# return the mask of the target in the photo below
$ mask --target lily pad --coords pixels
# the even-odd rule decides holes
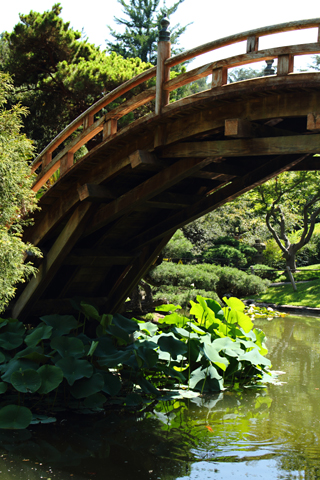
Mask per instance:
[[[59,354],[63,357],[67,357],[80,356],[84,354],[84,345],[82,341],[76,338],[63,336],[61,337],[56,337],[51,341],[50,345],[52,349],[57,350]]]
[[[72,357],[64,357],[55,364],[63,371],[64,376],[67,380],[70,386],[74,384],[76,380],[82,379],[84,377],[90,378],[93,372],[93,368],[91,364],[87,360],[79,359]]]
[[[69,315],[48,315],[39,318],[46,324],[53,327],[52,338],[70,333],[73,330],[77,328],[78,324],[77,320],[73,316]]]
[[[178,354],[179,355],[183,355],[187,353],[187,348],[186,344],[179,340],[172,334],[163,334],[159,337],[158,344],[159,346],[162,351],[169,352],[171,356],[174,360],[177,359]]]
[[[38,391],[41,394],[46,394],[58,387],[63,380],[64,375],[62,370],[59,367],[51,365],[43,365],[37,371],[41,379],[41,386]]]
[[[90,396],[101,391],[104,385],[104,380],[102,374],[97,373],[88,378],[89,379],[83,378],[75,382],[71,389],[70,388],[71,393],[74,397],[78,399]]]
[[[33,393],[39,389],[41,385],[41,378],[37,371],[32,369],[28,369],[23,371],[16,371],[12,373],[11,378],[11,383],[17,391],[24,393],[28,392]]]
[[[0,428],[5,429],[24,429],[29,426],[32,419],[32,413],[27,407],[14,405],[8,405],[0,409]]]
[[[43,324],[41,324],[29,333],[24,340],[27,345],[31,347],[32,346],[36,346],[41,340],[50,338],[52,333],[53,328],[54,327]]]

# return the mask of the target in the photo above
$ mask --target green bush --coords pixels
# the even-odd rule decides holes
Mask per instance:
[[[268,280],[263,279],[256,275],[250,275],[238,269],[230,267],[224,267],[216,266],[216,274],[219,278],[216,288],[217,295],[221,298],[226,294],[230,294],[233,296],[242,297],[261,293],[265,291],[270,283]]]
[[[157,287],[158,286],[169,285],[177,287],[186,287],[190,289],[194,288],[209,291],[215,291],[218,278],[215,272],[215,265],[206,265],[206,268],[202,268],[204,265],[193,265],[175,264],[171,262],[163,262],[158,266],[149,272],[149,276]]]
[[[162,252],[163,256],[172,259],[180,260],[181,259],[188,259],[192,260],[194,257],[193,252],[192,254],[193,247],[192,243],[186,238],[181,230],[177,230],[171,239],[165,247]]]
[[[252,263],[254,257],[257,253],[257,250],[253,247],[230,236],[221,236],[214,240],[214,245],[208,249],[203,253],[203,257],[208,261],[220,264],[220,265],[225,266],[243,267]]]
[[[207,298],[211,298],[218,302],[222,302],[215,291],[208,291],[191,287],[176,287],[168,285],[163,285],[154,289],[153,293],[153,297],[154,301],[160,301],[164,303],[166,301],[172,304],[179,305],[186,310],[190,308],[190,300],[195,301],[197,296],[200,295]]]
[[[276,279],[279,275],[281,272],[272,268],[267,265],[263,264],[256,264],[254,265],[253,266],[254,274],[260,277],[260,278],[267,279],[272,281]],[[251,272],[251,270],[248,270],[249,275]]]

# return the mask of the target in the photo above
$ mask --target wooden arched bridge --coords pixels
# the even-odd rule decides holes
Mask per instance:
[[[175,56],[170,57],[170,43],[164,19],[158,49],[158,65],[133,78],[102,98],[73,122],[48,145],[33,163],[32,169],[37,172],[33,187],[35,191],[48,184],[51,177],[57,179],[39,200],[41,209],[35,216],[35,224],[25,231],[24,239],[36,245],[44,252],[38,274],[19,290],[12,307],[11,316],[23,318],[46,313],[67,312],[70,307],[69,298],[84,297],[111,313],[118,310],[177,229],[286,170],[320,169],[319,159],[313,155],[320,151],[320,72],[294,73],[294,56],[320,53],[319,32],[320,18],[257,29],[214,41]],[[199,55],[238,42],[244,42],[246,53],[206,64],[170,79],[170,68]],[[315,27],[317,33],[314,43],[259,50],[259,38],[270,34]],[[277,59],[277,73],[259,78],[227,84],[228,69],[256,62]],[[210,89],[170,104],[170,92],[197,79],[212,75]],[[150,102],[153,110],[122,129],[117,129],[118,119]],[[110,103],[153,78],[157,79],[155,86],[146,87],[111,110]],[[76,161],[73,154],[95,137],[99,141],[86,155]]]

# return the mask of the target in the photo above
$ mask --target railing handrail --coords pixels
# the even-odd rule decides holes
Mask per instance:
[[[214,50],[246,40],[249,37],[261,37],[277,33],[281,33],[289,31],[320,27],[320,18],[315,18],[313,19],[290,22],[283,23],[251,30],[212,41],[176,55],[166,60],[164,64],[168,67],[172,67],[203,54]],[[319,35],[318,40],[319,42]]]
[[[156,97],[156,115],[161,115],[162,108],[169,104],[169,92],[181,86],[208,75],[212,72],[212,88],[225,85],[227,81],[227,74],[228,68],[263,60],[278,58],[278,68],[277,75],[286,75],[293,72],[293,56],[320,52],[320,18],[284,23],[260,28],[240,33],[209,42],[174,56],[170,58],[170,42],[160,41],[159,43],[157,67],[153,67],[143,72],[119,86],[100,99],[80,115],[53,139],[50,143],[37,157],[31,166],[33,172],[42,164],[42,170],[35,181],[33,187],[36,192],[41,187],[59,167],[61,176],[72,167],[74,154],[79,148],[96,135],[103,130],[103,139],[113,136],[117,131],[117,120],[128,113]],[[169,75],[169,68],[208,52],[243,41],[247,40],[246,53],[212,62],[182,74],[170,80]],[[292,46],[271,48],[259,51],[259,37],[290,31],[312,28],[318,27],[318,42]],[[157,77],[157,85],[137,95],[133,99],[126,101],[95,122],[94,115],[115,100],[132,89],[153,77]],[[52,160],[52,152],[81,125],[83,125],[83,131],[58,154]],[[168,49],[164,44],[169,44]]]

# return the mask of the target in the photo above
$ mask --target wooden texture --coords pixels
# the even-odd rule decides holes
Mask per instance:
[[[164,41],[160,41],[158,44],[158,54],[157,67],[156,90],[155,113],[157,115],[161,114],[162,108],[169,103],[169,92],[164,90],[163,86],[170,78],[170,67],[165,66],[165,60],[170,57],[171,50],[171,46],[170,42]]]

